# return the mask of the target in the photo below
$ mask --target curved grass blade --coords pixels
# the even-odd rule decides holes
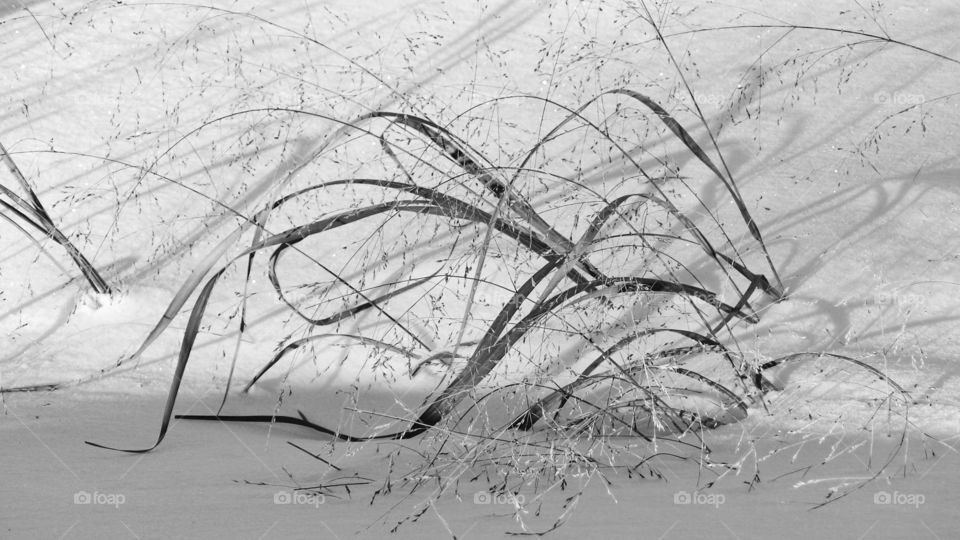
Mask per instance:
[[[217,281],[224,274],[225,268],[214,274],[201,291],[197,298],[186,327],[173,379],[164,408],[160,431],[157,440],[151,447],[142,449],[123,449],[86,441],[85,443],[95,447],[129,453],[146,453],[156,448],[163,440],[167,432],[176,400],[188,360],[192,351],[202,318],[211,294]]]
[[[573,246],[572,242],[545,221],[528,202],[511,190],[510,186],[493,177],[486,169],[479,164],[448,130],[427,119],[408,114],[379,111],[367,114],[362,118],[390,118],[393,122],[408,126],[424,135],[439,148],[445,152],[453,161],[465,171],[476,178],[484,186],[499,199],[504,198],[508,207],[531,225],[533,229],[542,235],[544,241],[557,253],[567,253]],[[586,273],[595,279],[603,276],[588,263],[581,263]]]
[[[836,359],[851,363],[875,375],[881,380],[885,382],[906,398],[910,394],[886,374],[874,367],[862,361],[843,355],[825,352],[816,353],[810,352],[804,352],[787,355],[762,364],[755,375],[757,378],[756,385],[760,386],[762,382],[760,378],[764,370],[770,369],[778,365],[805,359],[816,359],[827,357]]]
[[[345,442],[363,442],[396,438],[395,434],[365,436],[354,436],[330,429],[308,420],[302,412],[298,411],[299,417],[277,415],[176,415],[175,419],[228,422],[273,423],[295,425],[309,428],[328,435]]]
[[[26,201],[4,186],[0,185],[0,194],[8,197],[19,209],[5,202],[4,206],[10,210],[57,243],[62,246],[95,291],[101,294],[111,294],[112,290],[100,273],[89,261],[60,230],[55,224],[36,194],[4,146],[0,142],[0,152],[4,162],[30,200]],[[28,218],[24,213],[31,215]]]
[[[364,344],[372,344],[376,347],[383,348],[403,355],[412,358],[418,358],[421,356],[416,353],[387,343],[379,340],[356,335],[345,334],[325,333],[304,337],[288,344],[275,355],[248,383],[241,392],[248,393],[252,387],[277,363],[288,353],[300,348],[307,343],[320,339],[337,338],[345,338],[354,339]]]

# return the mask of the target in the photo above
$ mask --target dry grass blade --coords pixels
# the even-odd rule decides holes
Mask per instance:
[[[225,270],[221,270],[212,276],[198,296],[190,315],[185,331],[173,379],[164,408],[158,439],[151,447],[142,449],[123,449],[85,441],[89,445],[101,448],[131,453],[145,453],[154,449],[162,442],[168,429],[172,416],[173,410],[186,367],[193,348],[206,307],[215,284]]]
[[[34,191],[4,146],[0,142],[0,153],[9,170],[29,198],[29,201],[23,199],[11,190],[0,184],[0,195],[8,197],[13,204],[0,200],[5,208],[34,228],[50,238],[63,247],[95,291],[101,294],[110,294],[111,289],[99,272],[56,226]]]
[[[267,364],[263,366],[244,388],[242,392],[246,393],[275,365],[287,354],[294,351],[311,342],[322,339],[350,339],[355,340],[365,345],[372,345],[375,347],[391,351],[412,358],[419,358],[419,355],[411,351],[397,347],[388,343],[370,338],[361,336],[345,334],[329,333],[308,336],[287,344],[278,352],[274,356]]]

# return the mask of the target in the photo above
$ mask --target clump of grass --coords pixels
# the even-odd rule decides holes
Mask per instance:
[[[30,232],[32,230],[54,241],[64,249],[79,269],[95,292],[102,294],[110,294],[111,288],[99,272],[56,225],[37,195],[5,147],[0,142],[0,154],[7,168],[22,189],[24,197],[0,183],[0,206],[14,216],[17,220],[2,212],[0,216],[33,241],[57,264],[57,259],[48,252]],[[30,230],[24,228],[21,223],[27,225]]]
[[[730,343],[734,325],[757,323],[758,303],[783,299],[783,283],[695,98],[692,105],[706,135],[698,137],[655,99],[625,87],[602,93],[576,107],[539,97],[515,96],[493,99],[445,123],[420,113],[376,111],[349,122],[323,117],[344,126],[312,157],[323,177],[278,196],[219,245],[195,270],[134,357],[141,355],[196,293],[156,444],[162,441],[173,415],[177,394],[212,294],[233,265],[246,265],[245,292],[257,257],[266,255],[267,276],[278,297],[303,324],[303,335],[289,338],[243,389],[247,391],[282,361],[332,339],[418,363],[441,358],[451,364],[449,378],[419,408],[384,432],[348,433],[306,415],[185,415],[180,418],[292,423],[314,429],[345,441],[411,438],[431,434],[438,438],[435,448],[457,447],[458,452],[438,453],[408,476],[415,490],[427,478],[441,478],[440,492],[455,484],[464,470],[505,471],[493,488],[506,493],[525,485],[563,485],[569,471],[604,471],[607,466],[642,476],[658,474],[648,453],[626,451],[622,437],[702,455],[709,451],[702,430],[742,420],[773,386],[762,372],[806,355],[756,363]],[[526,148],[473,146],[491,117],[477,111],[505,107],[516,101],[541,112],[542,127],[526,125]],[[275,232],[269,224],[296,215],[304,202],[343,193],[357,195],[341,209]],[[732,222],[697,197],[706,182],[719,183],[740,218]],[[287,283],[292,258],[324,277]],[[896,396],[903,389],[869,366],[852,358],[836,356],[882,379]],[[282,114],[320,117],[302,110],[271,108],[233,114]],[[321,165],[349,161],[351,151],[363,156],[359,165],[326,169]],[[785,30],[840,30],[790,25],[754,25]],[[345,248],[348,260],[331,258],[330,244]],[[859,37],[903,45],[891,39],[860,32]],[[662,44],[667,44],[649,11],[645,13]],[[249,248],[231,252],[249,234]],[[593,456],[609,452],[611,465]],[[697,141],[706,138],[713,144],[705,150]]]
[[[612,127],[632,116],[647,114],[694,162],[716,177],[738,208],[746,235],[768,262],[764,243],[730,176],[719,169],[690,133],[652,98],[628,89],[616,89],[595,97],[575,109],[541,98],[501,98],[486,105],[496,106],[507,100],[525,99],[563,111],[560,120],[516,157],[516,164],[501,167],[442,125],[411,113],[373,112],[345,125],[340,134],[356,146],[371,138],[382,151],[379,162],[387,177],[322,181],[278,198],[230,235],[195,268],[156,326],[132,357],[138,357],[167,327],[187,301],[199,288],[181,346],[157,444],[162,440],[173,414],[175,400],[211,295],[224,273],[234,264],[246,262],[248,280],[254,256],[268,251],[267,276],[280,299],[311,328],[330,327],[372,313],[378,321],[377,335],[344,335],[358,345],[398,351],[412,359],[432,354],[425,341],[409,326],[413,317],[441,319],[454,355],[466,347],[465,365],[404,428],[375,438],[411,439],[462,414],[456,411],[482,388],[482,382],[499,368],[509,366],[531,384],[519,393],[536,395],[536,389],[553,384],[554,390],[526,406],[509,425],[530,431],[555,405],[584,408],[580,387],[616,386],[605,402],[575,422],[582,427],[631,409],[659,428],[688,432],[694,425],[718,425],[742,415],[746,409],[744,398],[762,376],[742,355],[723,346],[720,334],[738,321],[754,323],[759,320],[752,303],[758,293],[774,301],[784,296],[772,265],[771,278],[752,270],[731,238],[732,229],[699,203],[692,183],[656,156],[637,157],[646,151],[632,133],[615,133]],[[342,228],[365,229],[368,235],[359,243],[374,245],[339,270],[323,257],[309,257],[310,263],[330,277],[325,282],[311,283],[318,291],[314,311],[336,303],[329,296],[345,305],[324,317],[307,313],[288,297],[281,277],[282,259],[290,253],[305,253],[299,245]],[[272,214],[306,195],[339,189],[363,189],[370,201],[273,234],[266,227]],[[721,406],[715,418],[675,401],[676,378],[718,395]],[[683,366],[689,358],[715,355],[717,363],[726,365],[733,378],[722,380]],[[331,338],[329,331],[288,342],[246,387],[246,390],[284,356],[315,340]],[[570,145],[580,161],[574,168],[544,159],[546,147]],[[476,317],[477,297],[491,290],[501,293],[489,319]],[[447,317],[429,291],[460,300],[462,316]],[[219,266],[215,265],[250,227],[254,229],[251,245]],[[543,213],[555,211],[556,200],[580,208],[551,222]],[[556,361],[539,344],[577,352],[569,361]],[[560,387],[550,382],[558,373],[579,369],[575,379]],[[510,260],[508,272],[486,272],[491,260]],[[391,280],[366,288],[360,284],[390,270]],[[634,423],[616,420],[611,424],[645,436]],[[437,226],[426,238],[424,223],[447,222],[447,231]],[[401,298],[408,298],[401,318],[390,305]],[[323,431],[354,441],[361,437],[325,427]],[[598,122],[587,117],[592,111],[614,110]],[[306,417],[268,418],[302,424],[313,424]],[[577,369],[577,360],[593,351],[593,360]],[[694,208],[706,224],[691,217]]]

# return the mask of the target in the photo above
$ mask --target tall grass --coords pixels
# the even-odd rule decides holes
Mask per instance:
[[[279,298],[310,327],[328,327],[371,311],[387,325],[387,330],[358,340],[357,346],[385,343],[395,351],[410,351],[427,346],[388,305],[397,297],[410,297],[404,314],[438,318],[428,294],[454,279],[465,285],[465,296],[459,294],[464,316],[443,322],[455,352],[463,348],[468,328],[476,339],[461,370],[403,429],[374,437],[403,439],[416,436],[456,417],[458,407],[498,366],[507,365],[535,381],[528,394],[577,362],[551,364],[538,357],[540,346],[520,347],[526,339],[596,355],[573,382],[538,401],[511,424],[529,430],[561,396],[582,408],[576,387],[603,384],[627,385],[598,406],[602,418],[615,409],[643,411],[654,425],[687,431],[694,425],[723,423],[746,411],[743,400],[759,376],[756,368],[722,345],[719,334],[736,321],[757,323],[752,296],[763,293],[773,300],[782,299],[781,285],[750,269],[730,236],[731,225],[722,225],[677,170],[669,177],[655,157],[645,166],[635,153],[644,143],[613,131],[613,126],[645,109],[693,160],[720,181],[739,210],[744,228],[760,253],[766,253],[764,243],[731,178],[723,173],[684,127],[652,98],[626,88],[602,93],[574,109],[539,98],[503,98],[489,102],[523,99],[556,107],[564,116],[510,166],[498,166],[447,128],[420,116],[385,111],[370,113],[344,125],[345,146],[373,139],[381,149],[380,163],[394,166],[386,178],[351,178],[321,182],[278,198],[222,242],[195,270],[134,356],[138,356],[163,332],[191,296],[199,289],[185,332],[157,443],[161,442],[172,417],[176,396],[212,292],[228,268],[268,252],[268,277]],[[318,293],[321,306],[336,305],[323,297],[352,298],[352,303],[321,317],[310,315],[286,296],[279,269],[284,256],[312,238],[331,235],[341,227],[372,231],[361,243],[378,245],[345,271],[321,256],[308,260],[329,277]],[[298,198],[320,191],[362,187],[372,201],[275,233],[264,232],[271,215]],[[721,404],[714,417],[671,401],[675,394],[663,380],[680,377],[719,395]],[[547,146],[570,145],[583,162],[591,155],[594,181],[546,162],[532,167]],[[729,368],[737,389],[683,366],[688,359],[710,353]],[[473,314],[478,293],[491,287],[507,292],[491,320],[476,320]],[[251,245],[217,268],[215,264],[251,226],[257,229]],[[291,351],[327,333],[291,341],[262,369],[258,378]],[[580,207],[552,221],[541,214],[552,210],[550,199]],[[483,272],[490,259],[510,259],[511,276]],[[377,294],[366,293],[359,285],[390,269],[390,281],[376,284]],[[593,121],[587,113],[610,109],[614,113]],[[457,229],[427,229],[426,222],[446,223]],[[447,252],[445,257],[426,263],[426,253]],[[416,247],[393,242],[413,237]],[[390,227],[400,235],[379,238]],[[605,179],[611,162],[618,174]],[[694,208],[703,218],[700,224],[691,217]],[[431,271],[415,273],[417,266],[431,266]],[[473,234],[465,247],[460,237]]]

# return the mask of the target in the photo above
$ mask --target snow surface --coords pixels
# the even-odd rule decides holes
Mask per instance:
[[[681,91],[676,74],[629,2],[375,2],[357,1],[262,5],[240,2],[204,6],[139,2],[0,2],[0,137],[55,219],[117,289],[113,296],[93,295],[58,247],[44,240],[45,252],[4,221],[0,225],[0,388],[71,382],[55,392],[4,393],[0,429],[0,538],[381,537],[431,499],[432,486],[410,494],[401,486],[370,503],[383,481],[393,443],[333,444],[312,432],[283,425],[174,421],[164,442],[152,453],[131,456],[86,446],[84,440],[125,447],[148,447],[155,439],[187,316],[183,313],[139,360],[117,364],[139,346],[192,269],[239,222],[211,200],[248,213],[331,132],[330,124],[312,118],[274,124],[268,116],[230,118],[193,134],[202,122],[240,110],[271,106],[297,108],[345,119],[372,110],[419,110],[447,120],[495,95],[540,95],[573,106],[605,89],[630,86],[664,99]],[[763,360],[804,351],[828,351],[861,359],[904,387],[910,395],[906,445],[900,448],[903,406],[874,375],[843,361],[799,361],[770,374],[779,387],[742,422],[707,433],[715,462],[743,462],[742,470],[697,493],[714,473],[664,455],[651,462],[663,478],[572,478],[566,491],[520,492],[529,504],[519,509],[502,498],[484,505],[487,482],[465,478],[414,522],[404,522],[393,536],[478,538],[549,529],[579,486],[583,491],[563,525],[549,534],[558,538],[957,538],[958,534],[960,396],[960,157],[957,152],[959,64],[921,51],[837,32],[761,27],[688,33],[691,29],[739,25],[807,24],[883,35],[960,59],[954,1],[808,4],[778,0],[767,2],[653,4],[673,52],[679,58],[788,288],[789,300],[763,307],[760,325],[735,327],[740,346]],[[374,368],[354,358],[326,371],[307,361],[228,401],[234,414],[311,411],[311,417],[360,432],[374,429],[386,416],[354,414],[353,408],[406,418],[446,375],[443,365],[429,365],[421,377],[406,377],[410,366],[393,358]],[[239,269],[215,293],[178,401],[177,413],[211,414],[219,406],[235,344]],[[250,286],[252,322],[241,344],[235,381],[247,381],[296,329],[261,272]],[[523,126],[536,125],[542,109],[518,106],[501,124],[507,150]],[[368,480],[372,483],[279,505],[297,486]],[[741,88],[756,88],[757,67],[767,68],[762,91],[724,113]],[[409,442],[396,469],[415,466],[427,440]],[[351,200],[345,191],[343,200],[317,199],[301,210],[319,215]],[[730,217],[731,202],[715,192],[702,194]],[[349,357],[340,343],[324,350],[331,361]],[[102,156],[159,172],[163,178],[103,160]],[[812,507],[861,484],[847,497],[812,511]],[[341,470],[312,458],[287,442],[309,449]],[[4,169],[0,183],[16,185]],[[704,130],[691,130],[706,147]]]

